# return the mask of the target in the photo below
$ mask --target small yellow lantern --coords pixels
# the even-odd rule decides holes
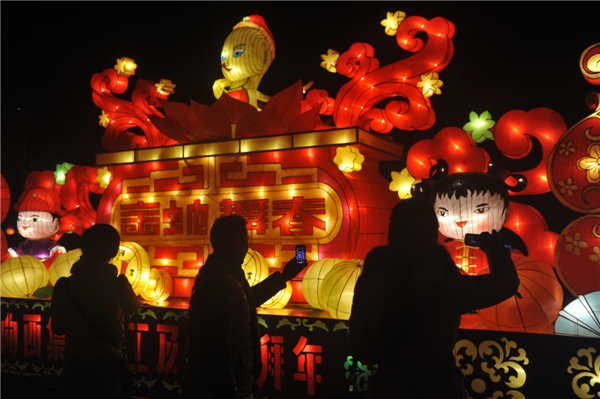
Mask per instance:
[[[302,281],[302,292],[305,299],[312,307],[320,309],[326,309],[326,304],[321,301],[321,293],[323,280],[332,267],[343,261],[340,259],[328,258],[324,258],[311,265],[307,270]]]
[[[246,256],[242,265],[243,270],[250,287],[264,280],[268,276],[269,272],[268,265],[264,257],[259,253],[250,248]]]
[[[354,259],[342,261],[334,266],[327,274],[323,280],[322,285],[321,299],[326,305],[331,316],[337,319],[343,319],[348,320],[350,317],[354,293],[356,282],[362,271],[363,260]]]
[[[281,290],[271,298],[262,304],[261,307],[267,309],[281,309],[285,307],[289,301],[292,295],[292,285],[290,281],[287,281],[285,288]]]
[[[150,271],[150,275],[148,284],[145,290],[141,294],[142,298],[157,304],[167,299],[171,293],[172,289],[172,278],[170,274],[160,269],[152,268]]]
[[[364,162],[365,158],[360,152],[359,148],[348,145],[347,146],[341,147],[336,148],[336,154],[333,161],[338,167],[342,172],[346,172],[350,173],[353,171],[360,171],[362,168],[362,163]]]
[[[139,295],[146,289],[150,275],[150,262],[147,253],[139,244],[132,242],[122,241],[117,256],[111,260],[111,263],[117,266],[118,270],[127,277],[136,295]]]
[[[44,265],[39,259],[29,256],[12,257],[2,262],[0,269],[0,289],[3,297],[28,298],[37,290],[47,285],[49,277],[48,271]]]
[[[53,287],[61,277],[69,277],[71,274],[71,269],[74,264],[79,260],[82,254],[81,249],[76,249],[67,252],[58,256],[50,267],[49,272],[49,277]]]

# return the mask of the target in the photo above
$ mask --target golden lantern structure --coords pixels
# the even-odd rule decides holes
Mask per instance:
[[[321,300],[325,305],[331,316],[337,319],[343,319],[348,320],[350,317],[354,293],[356,282],[362,271],[364,260],[355,259],[350,260],[344,260],[334,266],[327,274],[323,280],[322,285]]]
[[[0,287],[3,297],[26,298],[31,297],[34,292],[47,285],[49,277],[48,271],[42,262],[38,259],[31,256],[21,256],[8,259],[1,264],[0,271]]]
[[[302,282],[302,292],[305,299],[312,307],[320,309],[326,309],[326,304],[321,300],[322,284],[324,279],[327,274],[334,266],[342,261],[341,259],[329,258],[324,258],[312,264],[305,272]]]
[[[71,269],[74,264],[79,260],[82,254],[81,249],[76,249],[67,252],[58,256],[50,267],[49,270],[49,278],[53,287],[61,277],[69,277],[71,274]]]
[[[267,309],[281,309],[285,307],[291,298],[293,290],[291,282],[287,280],[285,288],[281,290],[271,298],[262,304],[261,307]]]
[[[140,295],[147,287],[150,275],[150,263],[148,255],[142,246],[134,242],[122,241],[120,245],[119,251],[116,257],[112,259],[110,263],[114,264],[123,275],[124,273],[131,285],[136,295]]]
[[[269,271],[267,262],[263,256],[259,253],[251,248],[250,247],[242,265],[242,268],[244,271],[245,276],[250,286],[253,286],[268,277]]]
[[[171,274],[160,269],[151,268],[147,287],[141,294],[142,298],[155,304],[159,304],[167,299],[171,293],[173,284]]]

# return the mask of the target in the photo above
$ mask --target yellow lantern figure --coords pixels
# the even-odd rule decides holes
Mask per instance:
[[[282,289],[278,293],[268,300],[261,305],[262,308],[269,309],[281,309],[285,307],[289,301],[292,295],[292,285],[290,281],[286,281],[286,288]]]
[[[212,89],[217,100],[225,92],[230,96],[258,108],[257,101],[266,102],[272,97],[264,95],[258,91],[259,83],[269,67],[275,56],[275,46],[274,39],[263,18],[257,15],[252,15],[245,18],[235,26],[224,42],[220,62],[224,79],[216,80]]]
[[[170,274],[160,269],[154,268],[150,270],[150,275],[147,288],[141,294],[142,298],[153,303],[159,303],[167,299],[171,293],[172,289],[172,278]]]
[[[69,277],[71,274],[71,269],[74,264],[79,260],[82,254],[81,249],[76,249],[67,252],[58,256],[55,260],[51,266],[49,270],[49,277],[53,287],[61,277]]]
[[[243,270],[246,278],[250,286],[252,286],[264,280],[268,276],[269,272],[268,265],[264,257],[259,253],[249,248],[248,252],[246,256],[242,265]]]
[[[146,252],[138,243],[122,241],[117,256],[111,260],[111,263],[115,265],[128,279],[136,295],[139,295],[146,289],[150,275],[150,262]],[[125,262],[126,269],[123,271],[123,262]]]
[[[39,259],[29,256],[21,256],[8,259],[1,264],[0,271],[0,288],[2,296],[6,297],[23,298],[29,298],[37,290],[47,285],[49,277],[48,271],[44,265]]]
[[[343,261],[340,259],[328,258],[324,258],[311,265],[307,270],[302,281],[302,289],[303,295],[306,300],[312,307],[320,309],[326,309],[326,304],[321,300],[322,284],[324,279],[327,274],[334,266]]]
[[[322,302],[326,304],[326,310],[328,310],[331,316],[337,319],[343,319],[348,320],[350,317],[354,293],[356,282],[362,271],[363,260],[353,259],[342,261],[334,266],[327,274],[323,280],[322,287],[321,298]]]

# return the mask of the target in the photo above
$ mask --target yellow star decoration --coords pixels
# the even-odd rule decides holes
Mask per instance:
[[[344,147],[338,147],[336,150],[336,154],[333,161],[338,167],[342,172],[360,171],[365,158],[360,152],[358,148],[348,145]]]
[[[103,167],[105,168],[98,169],[98,174],[96,179],[102,189],[108,187],[108,185],[111,179],[111,174],[108,170],[108,167]]]
[[[329,72],[334,73],[336,73],[336,69],[335,67],[338,59],[340,55],[339,52],[336,51],[332,49],[328,49],[327,54],[322,54],[321,57],[324,61],[319,65],[324,68]]]
[[[401,200],[408,199],[412,197],[411,192],[411,187],[416,183],[421,181],[416,179],[409,173],[407,168],[404,168],[400,173],[396,172],[391,172],[392,181],[389,185],[390,191],[394,191],[398,192],[398,195]]]
[[[137,68],[137,64],[135,64],[133,59],[130,59],[126,57],[120,58],[122,59],[117,59],[117,64],[113,67],[117,72],[119,76],[128,77],[135,74],[135,69]]]
[[[99,125],[105,128],[107,127],[110,121],[108,117],[108,114],[103,110],[102,109],[102,114],[98,117],[99,119]]]
[[[398,29],[402,21],[405,19],[406,15],[403,11],[397,11],[393,14],[387,11],[387,19],[381,20],[381,25],[385,27],[385,34],[392,36],[396,35]]]
[[[159,83],[155,84],[156,89],[157,87],[157,93],[165,95],[174,94],[174,90],[176,86],[177,85],[173,84],[171,80],[163,79],[161,79]]]
[[[417,87],[422,87],[423,96],[430,97],[434,94],[441,94],[441,90],[439,88],[443,85],[443,81],[439,80],[439,75],[433,72],[426,75],[421,75],[421,81],[417,83]]]

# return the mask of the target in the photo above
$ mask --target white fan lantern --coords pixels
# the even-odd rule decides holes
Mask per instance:
[[[600,290],[586,295],[581,295],[559,312],[559,316],[555,325],[555,334],[566,335],[571,335],[589,337],[600,338]]]

